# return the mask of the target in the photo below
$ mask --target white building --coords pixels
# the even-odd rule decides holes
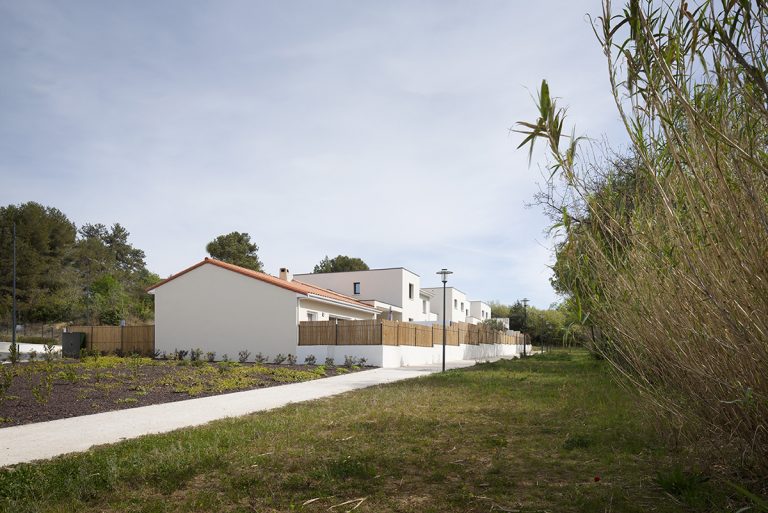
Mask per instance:
[[[300,274],[294,275],[298,280],[348,296],[376,308],[380,318],[408,322],[433,322],[437,320],[434,310],[432,293],[420,287],[420,276],[403,267],[358,271]]]
[[[471,324],[477,324],[491,317],[491,312],[490,305],[482,301],[470,301],[465,293],[454,287],[446,287],[446,322],[463,322]],[[433,300],[431,304],[432,312],[436,315],[438,323],[442,323],[443,303],[443,287],[430,287],[430,288],[421,289],[433,295]]]
[[[234,359],[240,351],[260,352],[270,358],[278,354],[295,354],[298,342],[298,325],[299,321],[344,319],[355,320],[376,318],[377,309],[370,305],[336,292],[294,280],[287,269],[281,269],[280,278],[213,259],[206,259],[151,287],[148,291],[155,296],[155,349],[169,353],[177,349],[199,348],[205,351],[215,351],[220,359],[225,354]]]
[[[486,320],[491,318],[491,308],[489,304],[482,301],[477,300],[473,301],[470,301],[470,314],[473,319],[477,319],[478,322],[482,322]],[[477,324],[477,322],[473,322],[473,324]]]

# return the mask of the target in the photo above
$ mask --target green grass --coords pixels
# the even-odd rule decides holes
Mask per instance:
[[[25,464],[0,472],[0,510],[9,512],[122,511],[128,512],[279,511],[330,511],[348,511],[358,505],[356,512],[574,511],[579,512],[625,512],[728,511],[729,497],[697,473],[687,471],[681,456],[666,451],[638,406],[638,399],[612,383],[605,362],[593,360],[581,352],[554,352],[520,361],[505,361],[354,392],[335,397],[162,435],[150,436],[36,464]]]

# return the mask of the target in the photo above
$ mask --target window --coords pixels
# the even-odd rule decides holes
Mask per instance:
[[[427,302],[426,300],[422,300],[422,310],[425,315],[427,312]]]
[[[410,283],[409,284],[409,299],[413,299],[414,297],[414,284]]]
[[[458,303],[457,299],[454,299],[454,309],[458,309]]]
[[[307,315],[307,320],[310,321],[315,321],[316,319],[316,312],[309,312],[308,310]]]
[[[354,282],[353,285],[353,292],[355,295],[359,295],[361,293],[360,290],[360,282]]]
[[[461,305],[461,310],[464,310],[464,302],[462,302]]]
[[[414,319],[413,318],[409,318],[408,321],[409,322],[413,322]]]

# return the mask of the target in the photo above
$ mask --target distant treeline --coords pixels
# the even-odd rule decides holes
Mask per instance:
[[[0,207],[0,325],[11,325],[12,291],[13,226],[16,226],[17,296],[17,323],[41,322],[50,323],[68,321],[96,324],[119,324],[121,319],[144,322],[153,318],[153,298],[144,291],[145,287],[160,280],[159,276],[147,270],[144,252],[129,244],[129,232],[118,223],[110,226],[86,223],[78,229],[60,210],[33,202]]]
[[[578,341],[569,327],[572,321],[569,317],[569,311],[565,307],[553,305],[548,309],[539,309],[531,306],[525,307],[519,301],[512,305],[503,304],[497,301],[490,301],[492,318],[505,318],[510,320],[509,329],[528,333],[534,345],[568,345]]]

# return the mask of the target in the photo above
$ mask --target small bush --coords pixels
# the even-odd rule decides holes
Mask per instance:
[[[6,397],[7,392],[10,388],[13,382],[15,375],[15,370],[12,366],[2,365],[0,368],[0,402],[2,402]]]
[[[28,352],[28,360],[31,362],[36,360],[37,356],[37,351],[33,349]]]
[[[190,350],[190,360],[193,362],[200,361],[203,354],[203,353],[202,349],[198,348]]]
[[[246,363],[251,354],[250,351],[246,350],[240,350],[238,354],[238,361],[241,363]]]
[[[60,373],[60,377],[68,382],[72,384],[76,383],[79,379],[79,376],[74,365],[65,365]]]
[[[226,353],[225,352],[222,356],[222,362],[229,362],[230,360],[229,355]]]
[[[258,363],[265,363],[268,361],[268,357],[260,352],[259,353],[258,351],[254,357],[255,362]]]
[[[286,361],[286,356],[280,353],[278,353],[275,357],[273,361],[276,364],[281,364]]]
[[[206,356],[206,360],[211,363],[215,361],[216,353],[214,352],[208,352],[204,355]]]
[[[367,363],[367,359],[365,358],[359,358],[357,364],[361,367],[365,367]]]
[[[296,365],[297,361],[297,357],[295,355],[291,354],[290,353],[287,357],[287,363],[290,365]]]
[[[189,351],[187,350],[176,350],[175,353],[176,351],[177,360],[183,361],[189,353]]]
[[[353,367],[356,363],[357,359],[353,356],[351,356],[345,355],[344,360],[344,366],[348,368],[349,368]]]
[[[332,357],[327,357],[326,356],[324,365],[327,367],[335,367],[334,360]]]
[[[57,353],[55,351],[56,346],[54,342],[44,344],[44,350],[43,357],[45,361],[51,363],[56,356]]]
[[[307,365],[315,365],[316,363],[316,358],[314,355],[310,354],[305,358],[305,362],[303,362]]]

